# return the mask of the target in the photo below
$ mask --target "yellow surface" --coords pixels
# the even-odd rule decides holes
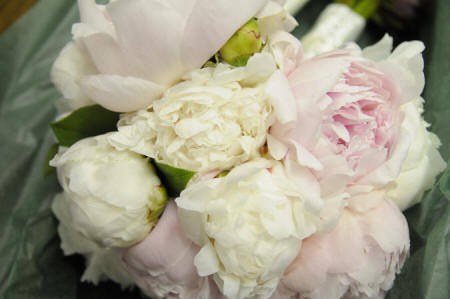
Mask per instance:
[[[8,27],[23,14],[39,0],[0,0],[0,33],[4,31]]]

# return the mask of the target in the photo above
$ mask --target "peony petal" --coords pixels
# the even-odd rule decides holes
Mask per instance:
[[[266,86],[265,91],[269,97],[271,103],[274,108],[275,115],[280,123],[283,124],[297,119],[297,111],[295,98],[291,91],[288,80],[282,72],[278,70],[271,76]]]
[[[392,79],[396,81],[399,94],[400,102],[405,103],[418,97],[421,93],[424,87],[425,81],[423,70],[424,64],[422,53],[425,48],[424,44],[419,41],[413,41],[411,42],[404,42],[397,47],[388,59],[380,63],[380,65],[384,72],[389,75]]]
[[[74,109],[93,104],[92,100],[85,94],[82,91],[77,83],[83,76],[98,73],[95,67],[79,46],[73,42],[69,42],[60,53],[52,67],[51,74],[52,81],[67,100],[70,108]]]
[[[300,62],[302,57],[302,49],[300,41],[294,36],[284,31],[277,31],[270,36],[269,42],[270,50],[276,61],[281,70],[288,76],[297,66]]]
[[[223,286],[222,291],[226,298],[240,298],[238,297],[240,290],[241,284],[239,280],[240,279],[235,276],[229,275],[221,275],[220,277],[223,281]]]
[[[305,167],[300,166],[299,164],[294,161],[290,159],[285,160],[286,173],[287,177],[294,182],[297,187],[299,191],[300,197],[306,204],[312,210],[317,213],[320,213],[320,211],[323,207],[323,201],[321,200],[320,187],[319,183],[310,170]]]
[[[245,68],[246,73],[246,77],[243,83],[251,85],[256,85],[262,82],[267,80],[277,69],[273,56],[267,53],[256,53],[249,59]]]
[[[336,85],[344,70],[349,67],[350,63],[341,57],[336,59],[328,58],[322,58],[318,57],[318,58],[303,61],[289,76],[289,81],[292,89],[297,99],[301,100],[308,99],[308,101],[315,103]],[[320,85],[316,83],[320,81]]]
[[[290,140],[290,143],[294,146],[296,158],[299,164],[303,166],[311,168],[315,170],[319,171],[323,169],[323,166],[319,160],[307,149],[299,143],[294,141],[295,140]]]
[[[317,234],[304,240],[299,254],[293,263],[289,266],[281,282],[282,286],[282,292],[286,288],[301,294],[301,297],[319,299],[358,298],[383,298],[384,294],[392,285],[396,273],[403,264],[409,248],[409,237],[405,218],[395,206],[389,201],[382,201],[377,207],[364,213],[360,213],[347,209],[343,213],[338,225],[331,232],[324,234]]]
[[[163,87],[152,82],[137,78],[129,77],[123,77],[115,75],[95,75],[85,77],[81,80],[80,85],[84,93],[85,93],[93,100],[104,107],[110,110],[120,112],[128,112],[146,108],[161,95],[164,90]]]
[[[134,278],[139,287],[149,296],[161,298],[165,298],[169,295],[177,294],[182,298],[209,298],[216,290],[214,286],[209,284],[208,279],[199,278],[194,263],[195,256],[199,251],[199,247],[194,244],[187,237],[179,220],[175,203],[171,201],[167,205],[165,210],[159,221],[153,231],[140,243],[126,250],[124,258],[127,268]]]
[[[81,278],[81,281],[91,282],[96,285],[106,277],[111,280],[115,282],[120,284],[122,288],[133,286],[135,283],[132,277],[126,270],[123,264],[122,257],[122,251],[115,249],[98,249],[98,251],[90,254],[86,268]]]
[[[277,139],[277,138],[270,134],[267,137],[267,143],[269,152],[272,157],[276,160],[280,160],[285,157],[286,154],[288,150],[287,146],[282,142]]]
[[[59,237],[61,238],[61,247],[65,255],[69,255],[77,253],[85,256],[86,260],[86,268],[82,277],[82,281],[88,281],[96,284],[100,281],[106,279],[110,279],[118,283],[123,287],[127,287],[134,284],[133,278],[129,275],[123,266],[122,259],[122,251],[119,249],[107,249],[101,248],[95,243],[87,238],[82,234],[74,229],[75,227],[69,205],[69,200],[65,193],[60,193],[55,196],[52,205],[52,210],[59,221],[58,230]]]
[[[427,154],[428,149],[431,145],[431,136],[427,129],[428,124],[422,119],[421,113],[423,110],[423,99],[421,98],[409,102],[401,106],[401,109],[404,113],[405,117],[402,123],[402,127],[410,134],[412,142],[410,147],[408,150],[408,155],[402,166],[402,171],[410,170],[416,167]]]
[[[298,24],[295,18],[287,12],[283,6],[283,1],[278,1],[270,0],[264,7],[256,16],[258,20],[262,34],[265,37],[272,35],[274,32],[281,31],[291,32]]]
[[[369,193],[365,193],[359,194],[353,196],[348,199],[349,207],[354,210],[360,212],[365,212],[376,207],[380,205],[381,202],[385,200],[386,192],[385,190],[374,190]]]
[[[175,130],[176,134],[182,138],[188,139],[198,134],[207,130],[212,129],[213,124],[202,121],[198,119],[190,118],[184,118],[179,121],[175,126]]]
[[[124,255],[124,259],[128,266],[138,270],[150,271],[153,273],[164,273],[169,276],[186,285],[192,284],[192,280],[195,280],[195,275],[196,271],[193,264],[194,256],[198,253],[199,249],[197,246],[193,246],[192,242],[188,239],[183,230],[177,215],[177,210],[176,206],[173,202],[169,202],[166,207],[164,213],[151,233],[141,242],[127,249]],[[191,274],[183,277],[180,273],[190,273]]]
[[[331,196],[340,194],[345,191],[345,186],[346,188],[347,184],[351,182],[351,178],[349,175],[341,174],[337,174],[333,175],[327,176],[325,178],[320,180],[320,185],[321,193],[323,197],[327,196]],[[324,169],[330,170],[334,170],[331,168],[327,168],[326,165]]]
[[[215,252],[210,242],[208,242],[199,252],[194,259],[194,263],[200,276],[207,276],[215,273],[220,270],[219,265],[219,261]]]
[[[199,213],[187,210],[180,208],[178,211],[180,221],[181,221],[183,229],[188,237],[198,246],[202,246],[208,242],[208,238],[203,225],[205,217],[199,217]],[[179,201],[176,201],[176,202],[179,207]]]
[[[320,286],[326,279],[327,267],[330,262],[329,254],[321,244],[321,240],[314,237],[308,238],[306,242],[303,242],[299,254],[286,271],[281,283],[289,289],[301,293],[314,290]]]
[[[382,186],[387,184],[391,182],[396,179],[400,172],[402,164],[406,157],[411,142],[410,137],[408,132],[403,129],[401,129],[397,137],[396,143],[392,146],[390,156],[388,160],[379,167],[358,181],[359,184],[373,185],[378,186]]]
[[[99,71],[101,73],[106,74],[126,76],[143,77],[143,73],[140,69],[139,64],[130,56],[123,53],[120,47],[114,39],[109,35],[105,33],[96,33],[92,34],[88,31],[86,33],[86,26],[79,26],[77,31],[79,36],[81,34],[87,36],[80,36],[79,38],[84,44],[93,62]]]
[[[393,41],[392,37],[387,34],[385,34],[381,40],[374,44],[363,49],[362,52],[363,56],[368,59],[375,61],[381,61],[388,58],[391,54],[391,53],[393,46]]]
[[[88,24],[94,28],[99,32],[104,32],[114,37],[115,33],[114,27],[111,22],[106,16],[103,5],[97,5],[95,0],[78,0],[78,5],[80,13],[80,19],[82,23]]]
[[[380,247],[386,252],[394,252],[397,250],[402,249],[398,244],[404,244],[409,246],[409,234],[407,221],[401,212],[395,204],[389,200],[386,200],[376,208],[367,213],[367,219],[364,220],[368,223],[369,232],[371,235],[377,242]]]
[[[183,15],[172,6],[176,4],[168,2],[151,0],[128,0],[110,3],[107,7],[108,12],[116,28],[119,43],[124,56],[130,56],[139,61],[139,66],[135,64],[135,68],[139,70],[142,78],[164,85],[169,85],[175,82],[187,69],[183,68],[181,60],[181,54],[184,50],[180,44],[183,37],[187,16]],[[191,40],[192,43],[198,45],[198,41]],[[204,63],[209,57],[202,62]]]
[[[214,1],[208,0],[188,0],[195,3],[186,19],[180,47],[180,53],[182,62],[187,69],[191,69],[198,68],[217,52],[234,33],[238,29],[260,11],[267,2],[267,0],[248,0],[244,1],[236,0],[218,0]],[[174,2],[183,2],[187,0],[179,0]],[[162,30],[165,35],[166,30]]]
[[[424,191],[432,187],[436,179],[436,176],[445,169],[447,165],[436,148],[430,147],[428,152],[421,161],[417,163],[415,168],[407,171],[402,171],[388,192],[388,197],[394,201],[402,211],[406,209],[420,201]]]

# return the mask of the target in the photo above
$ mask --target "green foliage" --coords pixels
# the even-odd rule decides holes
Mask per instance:
[[[83,107],[76,110],[64,118],[51,124],[51,127],[60,145],[68,147],[80,140],[84,138],[100,135],[112,131],[116,131],[116,124],[119,119],[119,113],[110,111],[99,105],[93,105],[91,106]]]
[[[169,196],[174,197],[178,197],[181,192],[185,189],[187,184],[191,178],[195,175],[195,172],[179,168],[177,168],[161,163],[152,160],[152,164],[154,165],[161,180],[163,184],[166,189]]]

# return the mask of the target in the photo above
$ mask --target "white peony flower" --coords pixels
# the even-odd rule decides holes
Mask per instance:
[[[286,268],[297,255],[302,239],[317,231],[320,226],[320,218],[310,203],[302,199],[302,193],[309,190],[301,190],[297,184],[288,180],[281,163],[260,159],[241,165],[235,168],[225,177],[202,181],[191,185],[183,191],[176,201],[179,208],[179,216],[188,237],[202,248],[195,258],[194,262],[200,275],[205,276],[213,274],[215,280],[223,294],[229,298],[245,298],[249,297],[268,298],[275,289]]]
[[[133,285],[134,281],[125,269],[122,260],[122,253],[121,249],[113,248],[104,249],[99,246],[74,229],[75,226],[70,209],[69,203],[71,199],[67,195],[67,193],[60,193],[56,195],[52,204],[52,210],[59,221],[58,232],[61,239],[61,247],[65,255],[80,254],[84,256],[86,260],[86,268],[81,278],[82,281],[87,281],[96,284],[100,281],[110,279],[124,287],[128,287]]]
[[[193,71],[180,83],[167,90],[161,100],[155,101],[149,109],[122,115],[118,125],[118,131],[109,137],[111,144],[120,150],[127,149],[154,158],[158,161],[176,167],[196,171],[206,171],[214,169],[228,169],[259,154],[259,148],[264,144],[267,130],[272,121],[270,100],[264,89],[264,84],[254,83],[266,80],[277,69],[270,54],[254,54],[246,67],[232,68],[226,64],[220,64],[213,68],[206,68]]]
[[[56,167],[59,181],[64,190],[74,229],[91,241],[95,242],[102,247],[127,247],[142,240],[150,231],[154,225],[165,204],[166,198],[165,191],[148,160],[135,153],[115,150],[107,141],[107,134],[95,137],[87,138],[79,141],[63,152],[58,154],[50,161],[50,165]]]
[[[265,7],[268,0],[248,0],[243,2],[238,0],[172,0],[168,1],[152,0],[122,0],[110,1],[105,5],[99,5],[93,0],[78,0],[80,15],[80,23],[74,24],[72,30],[74,40],[86,50],[91,64],[95,66],[97,72],[93,74],[87,73],[77,81],[83,94],[97,103],[112,111],[128,112],[146,108],[163,93],[165,89],[178,82],[183,74],[200,67],[221,48],[234,32]]]
[[[424,192],[433,186],[437,175],[445,169],[447,165],[440,155],[437,149],[440,145],[439,137],[427,130],[428,125],[423,119],[421,115],[423,111],[423,98],[419,98],[406,104],[402,108],[405,114],[405,118],[402,125],[411,135],[412,142],[400,173],[396,180],[389,186],[387,195],[398,205],[401,210],[405,210],[420,201]]]

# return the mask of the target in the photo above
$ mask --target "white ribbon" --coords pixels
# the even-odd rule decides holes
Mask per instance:
[[[339,48],[348,42],[355,41],[365,27],[366,20],[347,6],[342,4],[329,4],[320,15],[312,29],[301,40],[303,46],[305,58],[307,58],[329,51]]]

